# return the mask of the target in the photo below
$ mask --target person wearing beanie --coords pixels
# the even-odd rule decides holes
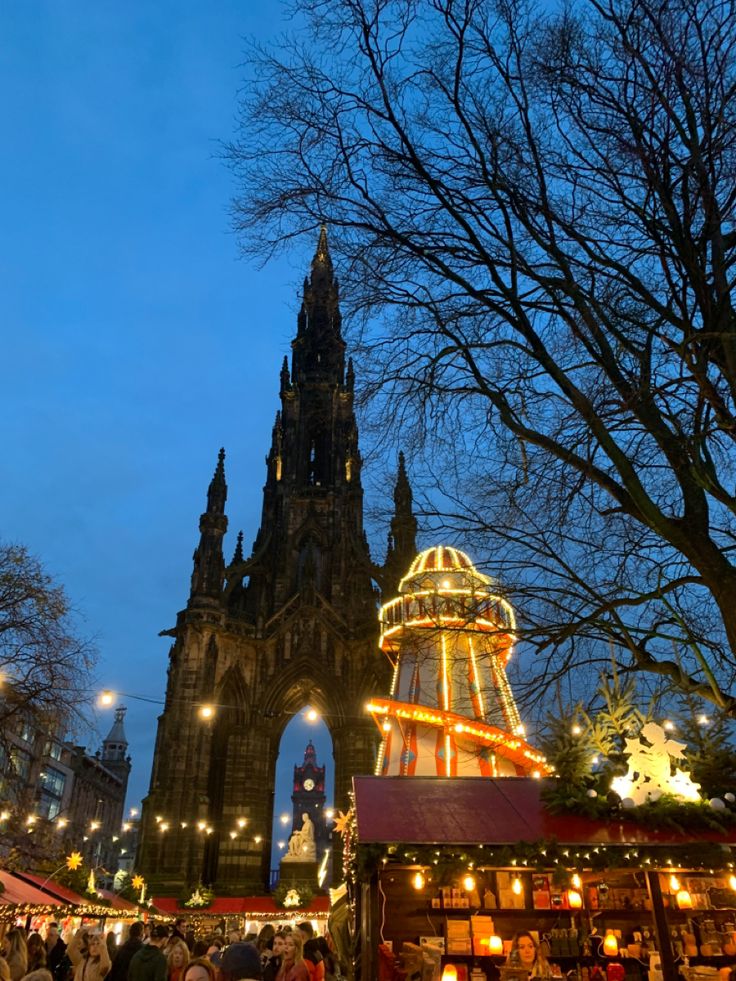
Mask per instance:
[[[260,953],[254,943],[246,942],[236,942],[227,946],[222,955],[220,963],[220,981],[262,981],[262,969]]]

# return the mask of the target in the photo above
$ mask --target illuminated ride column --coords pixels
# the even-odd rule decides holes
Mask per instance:
[[[478,571],[463,551],[438,545],[419,554],[398,587],[400,595],[380,609],[381,648],[390,659],[394,670],[389,699],[373,698],[368,707],[383,735],[375,774],[389,776],[543,776],[552,772],[543,755],[524,740],[524,730],[505,671],[514,643],[515,620],[511,605],[497,593],[493,580]]]

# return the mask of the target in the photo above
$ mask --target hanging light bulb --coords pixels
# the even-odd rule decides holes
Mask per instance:
[[[613,957],[617,956],[619,952],[619,947],[617,938],[615,934],[611,929],[606,934],[603,941],[603,952],[606,956]]]
[[[475,878],[471,874],[467,874],[463,880],[463,887],[466,892],[474,892],[476,885]]]
[[[511,888],[513,893],[518,896],[523,893],[523,887],[521,879],[517,876],[512,880],[512,884]]]
[[[669,883],[670,893],[675,894],[680,891],[680,884],[679,880],[676,875],[672,874],[669,879]]]
[[[414,889],[418,891],[422,890],[425,885],[425,877],[421,871],[417,871],[412,879],[412,884]]]
[[[570,909],[578,909],[582,908],[582,897],[581,893],[571,888],[567,893],[568,905]]]
[[[680,889],[676,895],[676,901],[678,909],[682,910],[687,909],[692,909],[693,905],[692,898],[690,892],[685,889]]]
[[[582,880],[579,874],[577,872],[572,875],[571,879],[571,883],[572,887],[576,890],[580,890],[582,887]]]

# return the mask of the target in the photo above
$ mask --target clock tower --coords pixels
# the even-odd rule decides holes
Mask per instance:
[[[310,739],[305,750],[303,764],[294,766],[293,790],[292,795],[293,811],[292,834],[303,826],[303,813],[308,813],[315,827],[315,839],[318,861],[321,862],[330,840],[325,817],[325,766],[318,766],[315,747]]]

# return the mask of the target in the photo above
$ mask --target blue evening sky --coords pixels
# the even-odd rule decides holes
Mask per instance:
[[[314,246],[260,271],[240,260],[227,215],[234,182],[218,156],[218,141],[232,136],[245,36],[271,39],[286,26],[279,3],[177,0],[8,0],[0,6],[0,84],[2,113],[0,274],[3,370],[0,400],[3,450],[0,486],[1,537],[27,545],[64,584],[101,651],[99,686],[134,695],[163,697],[169,640],[156,637],[186,602],[199,517],[220,444],[227,448],[229,556],[240,527],[248,547],[257,531],[270,430],[278,403],[278,372],[295,330],[296,294]],[[128,804],[138,805],[148,786],[157,708],[125,697],[133,769]],[[293,722],[275,813],[291,811],[289,775],[315,727]],[[331,762],[329,738],[315,738],[321,762]],[[97,716],[98,735],[108,729],[112,713]]]

